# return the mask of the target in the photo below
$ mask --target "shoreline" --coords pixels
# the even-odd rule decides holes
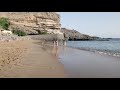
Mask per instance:
[[[60,60],[64,65],[65,68],[69,76],[67,77],[74,78],[119,78],[120,76],[120,62],[119,58],[113,57],[108,56],[99,54],[97,53],[87,51],[75,49],[67,47],[63,48],[64,47],[61,47]]]
[[[113,53],[115,54],[108,52],[101,51],[95,50],[91,50],[83,49],[76,47],[67,46],[65,47],[70,48],[78,50],[86,51],[98,54],[102,55],[107,56],[113,57],[120,58],[120,55]]]

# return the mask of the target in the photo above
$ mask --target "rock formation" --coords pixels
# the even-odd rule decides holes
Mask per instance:
[[[57,30],[55,29],[60,29],[61,25],[60,24],[60,15],[56,14],[58,13],[52,12],[0,12],[0,17],[5,17],[9,19],[10,21],[10,27],[11,31],[13,29],[19,29],[24,31],[28,34],[38,34],[38,31],[46,30],[50,29]]]
[[[94,40],[100,37],[94,37],[96,36],[92,37],[94,36],[88,36],[90,35],[83,34],[75,30],[65,29],[67,28],[61,28],[61,31],[66,34],[68,40]]]

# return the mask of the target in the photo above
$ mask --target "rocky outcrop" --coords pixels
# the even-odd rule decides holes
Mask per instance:
[[[52,12],[0,12],[0,17],[5,17],[9,19],[10,21],[10,28],[11,30],[14,29],[24,30],[27,34],[38,34],[38,31],[46,30],[50,29],[57,30],[55,29],[60,29],[61,25],[60,24],[60,15],[56,14],[58,13]]]
[[[84,34],[81,33],[75,30],[65,29],[67,28],[63,28],[60,30],[64,33],[65,33],[66,36],[68,40],[94,40],[98,38],[100,37],[91,36]]]

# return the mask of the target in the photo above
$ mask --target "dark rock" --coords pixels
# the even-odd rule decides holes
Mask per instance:
[[[73,41],[86,40],[94,40],[100,37],[91,36],[84,34],[81,33],[75,30],[65,29],[67,28],[62,28],[61,31],[66,34],[67,41],[68,40]]]

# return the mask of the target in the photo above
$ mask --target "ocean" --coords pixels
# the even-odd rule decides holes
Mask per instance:
[[[68,47],[76,48],[77,49],[89,51],[101,54],[113,56],[118,57],[120,57],[120,39],[118,38],[116,39],[109,39],[109,41],[68,41],[67,44]]]

